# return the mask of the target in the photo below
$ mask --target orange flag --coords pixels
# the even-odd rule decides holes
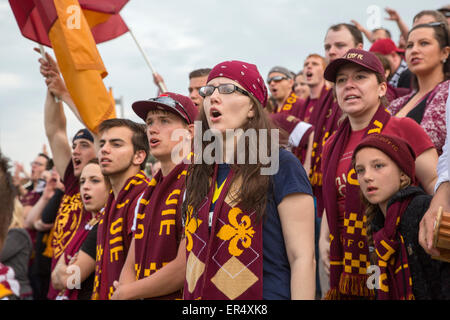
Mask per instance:
[[[96,133],[99,125],[103,121],[107,119],[116,117],[115,108],[115,104],[103,82],[103,78],[107,73],[97,48],[88,23],[81,9],[77,0],[53,0],[58,18],[55,21],[48,34],[60,69],[69,92],[77,108],[83,122],[90,131]]]
[[[107,72],[97,48],[93,33],[96,37],[98,42],[106,41],[122,34],[128,30],[118,12],[128,0],[114,0],[114,3],[103,0],[89,3],[82,0],[84,8],[80,8],[80,3],[76,0],[9,0],[10,4],[22,33],[29,38],[45,45],[51,44],[61,72],[69,92],[75,104],[81,119],[89,130],[96,133],[99,125],[104,120],[116,117],[114,100],[103,83],[103,78],[107,76]]]

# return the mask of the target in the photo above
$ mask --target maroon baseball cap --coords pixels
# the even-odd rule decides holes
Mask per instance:
[[[189,124],[193,124],[197,116],[198,112],[197,108],[189,97],[182,95],[170,92],[165,92],[157,97],[146,100],[137,101],[132,104],[132,108],[139,117],[145,121],[147,116],[148,112],[152,110],[163,110],[174,113],[179,116]]]
[[[402,53],[406,52],[404,50],[397,48],[397,47],[394,42],[390,39],[386,38],[387,39],[380,39],[374,42],[369,50],[370,52],[374,52],[379,53],[385,55],[391,54],[393,52]]]
[[[359,65],[376,73],[379,73],[384,79],[384,70],[383,66],[381,62],[376,55],[368,51],[363,50],[359,49],[350,49],[344,56],[333,61],[329,64],[325,70],[324,75],[325,79],[332,82],[335,82],[336,76],[339,69],[342,66],[349,63],[354,63]]]

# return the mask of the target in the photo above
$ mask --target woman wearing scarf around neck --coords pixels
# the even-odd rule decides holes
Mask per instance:
[[[386,109],[386,82],[382,65],[378,58],[372,53],[358,49],[350,49],[343,57],[330,63],[324,74],[326,79],[335,83],[335,92],[339,106],[344,114],[344,118],[337,131],[327,142],[324,147],[323,160],[324,177],[323,182],[324,200],[326,214],[322,220],[319,249],[326,268],[330,274],[330,289],[325,299],[365,299],[373,297],[374,292],[367,287],[367,268],[370,264],[363,207],[359,197],[359,187],[354,170],[351,165],[351,158],[355,147],[365,136],[376,133],[390,134],[404,138],[412,145],[417,156],[416,163],[416,177],[427,193],[432,193],[436,178],[437,154],[432,142],[421,127],[411,119],[392,117]]]
[[[211,129],[216,133],[215,141],[223,139],[223,144],[215,150],[218,155],[223,151],[223,155],[212,160],[206,158],[207,151],[211,149],[206,139],[200,140],[201,146],[195,147],[201,137],[195,135],[194,148],[195,158],[188,171],[184,209],[186,216],[185,229],[187,268],[183,299],[315,299],[314,220],[314,207],[311,189],[306,173],[298,160],[292,153],[278,148],[278,141],[271,141],[272,124],[263,108],[267,100],[267,89],[255,65],[239,61],[226,61],[215,66],[209,75],[207,85],[199,90],[204,98],[204,108],[199,112],[203,131]],[[242,129],[245,135],[254,128],[257,133],[257,149],[246,139],[244,151],[239,148],[240,140],[225,133],[230,130]],[[269,173],[264,171],[269,165],[262,163],[260,157],[256,163],[249,161],[249,154],[261,154],[270,150],[272,159],[279,160],[279,169]],[[245,153],[245,164],[235,159]],[[267,143],[261,147],[261,142],[266,138]],[[204,157],[199,158],[199,147]],[[271,148],[274,143],[277,148]]]
[[[376,298],[380,300],[445,299],[450,299],[450,263],[432,259],[418,243],[419,222],[430,205],[432,196],[424,193],[422,189],[415,186],[415,153],[407,142],[400,138],[379,134],[372,134],[362,140],[353,153],[352,161],[366,206],[367,232],[371,264],[379,268],[376,280],[371,282],[376,289]]]
[[[95,158],[88,162],[81,172],[80,179],[80,193],[84,209],[92,213],[92,219],[85,225],[83,234],[77,240],[70,243],[76,248],[70,249],[77,253],[72,257],[69,257],[64,254],[60,257],[52,273],[51,281],[54,289],[59,290],[58,295],[53,299],[60,300],[87,300],[91,299],[94,276],[96,252],[97,226],[110,192],[111,186],[109,181],[102,173],[98,160]],[[73,285],[72,281],[74,273],[67,269],[73,266],[79,267],[80,273],[80,287],[69,289],[68,286]]]
[[[422,24],[414,26],[408,34],[406,50],[405,55],[408,67],[413,72],[413,84],[414,90],[409,94],[392,101],[387,109],[394,115],[400,117],[408,117],[414,119],[427,133],[437,149],[439,156],[442,152],[442,149],[445,142],[446,134],[445,110],[450,80],[450,61],[449,57],[450,49],[449,31],[445,24],[441,22]]]

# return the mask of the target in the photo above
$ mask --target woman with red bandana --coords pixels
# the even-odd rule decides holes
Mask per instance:
[[[207,159],[206,154],[211,148],[207,141],[202,141],[198,149],[202,150],[203,158],[194,148],[195,158],[188,171],[184,209],[186,216],[185,228],[187,268],[183,299],[315,299],[314,220],[314,205],[308,178],[298,159],[288,151],[277,148],[278,140],[271,137],[273,125],[264,110],[267,99],[267,89],[255,65],[239,61],[228,61],[216,65],[209,75],[207,85],[201,88],[200,92],[204,98],[204,107],[200,112],[202,128],[213,133],[215,141],[224,141],[215,151],[215,159]],[[270,150],[271,163],[263,163],[261,158],[254,162],[250,161],[251,155],[264,153],[263,146]],[[257,143],[252,145],[245,135],[253,130],[257,131]],[[266,169],[278,160],[278,169],[271,171]],[[244,133],[242,141],[238,135],[229,135],[230,131]],[[239,161],[240,151],[246,154],[245,161]],[[242,142],[246,143],[245,149],[241,151]]]

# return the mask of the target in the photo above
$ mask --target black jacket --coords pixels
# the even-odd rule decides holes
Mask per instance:
[[[431,299],[446,300],[450,300],[450,263],[448,263],[433,259],[424,250],[418,242],[419,224],[423,216],[429,207],[432,196],[425,194],[423,190],[417,187],[408,187],[401,190],[390,199],[388,206],[398,201],[402,201],[412,196],[412,199],[406,210],[402,216],[399,227],[399,231],[405,242],[406,249],[408,253],[408,262],[411,273],[414,297],[418,300],[427,300]],[[380,210],[372,222],[372,230],[376,231],[380,229],[384,226],[384,217]]]

